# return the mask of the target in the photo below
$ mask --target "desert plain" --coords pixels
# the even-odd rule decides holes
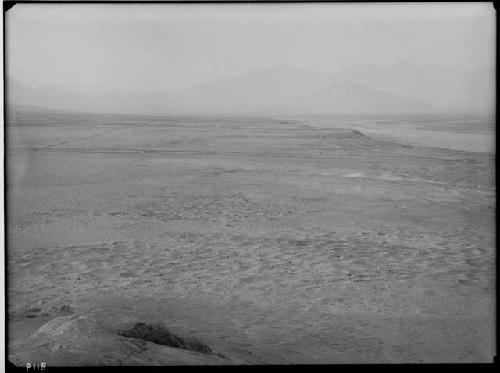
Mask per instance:
[[[11,113],[6,127],[7,187],[6,251],[8,338],[8,359],[18,365],[43,361],[48,365],[292,364],[491,362],[495,351],[495,231],[494,120],[470,116],[328,117],[172,117],[19,111]],[[178,336],[196,339],[211,347],[210,354],[173,347],[124,336],[122,331],[138,323],[161,323]]]

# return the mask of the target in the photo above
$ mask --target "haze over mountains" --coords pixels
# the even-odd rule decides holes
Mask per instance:
[[[417,66],[408,61],[402,61],[391,66],[365,65],[352,66],[331,74],[282,65],[254,70],[234,78],[222,79],[180,90],[168,90],[134,94],[112,93],[91,95],[67,90],[63,87],[51,85],[32,87],[12,77],[8,79],[8,89],[7,96],[9,104],[74,111],[105,113],[164,114],[349,114],[460,113],[492,114],[494,109],[494,69],[485,67],[468,71]]]

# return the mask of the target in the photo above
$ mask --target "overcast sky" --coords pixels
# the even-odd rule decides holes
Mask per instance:
[[[331,73],[351,64],[372,64],[391,65],[405,58],[418,65],[447,66],[466,69],[494,65],[495,10],[490,3],[355,4],[305,4],[274,4],[190,5],[168,4],[116,5],[110,4],[18,4],[6,15],[6,62],[9,75],[29,85],[54,84],[68,89],[91,93],[110,91],[124,92],[173,89],[224,77],[233,76],[255,69],[282,64]]]

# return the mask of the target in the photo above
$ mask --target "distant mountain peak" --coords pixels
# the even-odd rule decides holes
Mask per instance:
[[[269,113],[285,109],[291,111],[303,110],[309,112],[348,112],[353,114],[386,111],[415,112],[434,111],[429,103],[444,112],[491,112],[494,107],[494,86],[491,82],[492,70],[464,72],[449,69],[432,69],[417,66],[406,58],[391,66],[360,65],[347,68],[333,74],[306,69],[281,63],[268,67],[261,67],[234,77],[229,77],[189,87],[182,90],[166,90],[141,93],[111,93],[90,95],[72,91],[53,85],[35,86],[18,81],[11,76],[7,76],[8,90],[8,102],[23,105],[75,111],[153,114],[178,113],[182,114],[195,113],[205,114],[210,113]]]
[[[335,82],[325,89],[316,91],[310,95],[304,95],[296,98],[287,106],[303,113],[340,114],[382,114],[405,113],[414,113],[425,112],[433,109],[431,105],[421,101],[404,97],[379,90],[374,90],[364,85],[349,80],[344,79]]]

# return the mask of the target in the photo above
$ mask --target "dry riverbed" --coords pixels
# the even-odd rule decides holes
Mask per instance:
[[[494,351],[494,208],[495,204],[494,157],[490,149],[476,148],[477,136],[465,147],[466,137],[460,135],[457,148],[452,141],[461,128],[448,125],[445,146],[425,146],[425,136],[409,142],[387,134],[387,126],[332,118],[328,122],[259,118],[172,118],[74,114],[18,113],[10,121],[7,131],[8,182],[7,263],[9,335],[8,358],[17,364],[42,360],[49,365],[140,364],[357,363],[408,362],[491,362]],[[161,323],[182,340],[193,339],[210,347],[210,353],[171,347],[122,334],[138,323]],[[484,132],[481,142],[494,133]]]

